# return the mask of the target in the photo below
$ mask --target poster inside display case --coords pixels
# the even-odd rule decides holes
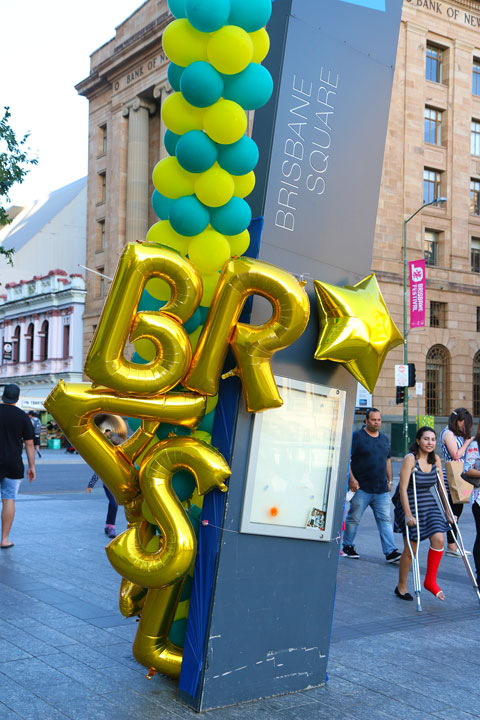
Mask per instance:
[[[333,512],[346,398],[346,391],[283,377],[275,377],[284,406],[255,416],[250,450],[240,531],[245,533],[327,541],[331,540]]]

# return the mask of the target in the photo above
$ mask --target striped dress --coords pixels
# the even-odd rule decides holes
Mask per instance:
[[[434,464],[428,473],[421,470],[417,459],[415,459],[415,473],[419,528],[420,526],[420,542],[438,532],[444,533],[450,529],[446,520],[444,511],[438,506],[434,488],[437,483],[436,467]],[[406,535],[405,522],[405,516],[399,496],[396,492],[394,515],[394,531]],[[412,472],[407,491],[411,511],[415,518],[415,512]],[[417,541],[417,527],[409,527],[410,540]]]
[[[444,461],[451,461],[455,460],[451,456],[448,449],[443,441],[444,433],[449,429],[448,426],[441,431],[440,436],[440,440],[443,457]],[[465,441],[463,437],[461,436],[454,435],[457,446],[457,450],[462,447]],[[443,472],[444,482],[448,495],[449,493],[449,489],[446,471],[445,467],[443,467]],[[460,461],[463,462],[463,457]]]

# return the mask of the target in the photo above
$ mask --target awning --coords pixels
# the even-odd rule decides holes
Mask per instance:
[[[39,385],[23,386],[20,385],[20,396],[18,406],[24,409],[40,410],[44,410],[44,401],[56,385],[52,384],[37,384]]]

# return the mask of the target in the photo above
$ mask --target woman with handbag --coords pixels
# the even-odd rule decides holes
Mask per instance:
[[[404,539],[404,547],[399,566],[399,580],[394,592],[399,599],[412,601],[413,597],[407,590],[407,580],[412,561],[412,556],[407,539],[406,525],[408,525],[410,542],[414,555],[416,551],[419,530],[420,541],[428,538],[430,543],[424,587],[439,599],[444,601],[445,595],[437,583],[437,571],[443,553],[444,541],[444,533],[449,529],[446,518],[449,513],[448,509],[443,513],[431,491],[436,484],[442,481],[440,457],[435,454],[436,434],[432,428],[424,426],[417,431],[416,438],[403,462],[400,473],[400,482],[392,500],[395,506],[394,517],[394,531],[403,533]],[[415,489],[416,495],[417,515],[415,511]]]
[[[462,476],[466,480],[472,484],[474,488],[470,496],[470,505],[471,505],[476,527],[476,536],[473,548],[473,557],[475,565],[477,580],[477,584],[479,584],[480,578],[480,449],[480,424],[479,424],[475,438],[468,448],[466,454]]]
[[[465,408],[458,408],[450,413],[448,420],[448,425],[441,432],[440,436],[442,452],[444,461],[463,461],[468,448],[474,439],[472,435],[473,419],[471,413]],[[462,557],[457,545],[455,536],[451,529],[447,534],[447,544],[446,555],[456,557]],[[445,469],[443,474],[446,487],[448,491],[448,499],[458,523],[463,510],[463,503],[453,503],[448,486]],[[471,554],[467,550],[465,554]]]

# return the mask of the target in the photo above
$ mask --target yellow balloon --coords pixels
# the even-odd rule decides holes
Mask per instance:
[[[211,412],[217,405],[218,401],[218,394],[216,395],[207,397],[206,399],[206,403],[205,414],[207,414]]]
[[[156,357],[156,348],[153,342],[145,338],[141,338],[133,343],[136,352],[143,360],[147,360],[149,362],[153,362]]]
[[[163,103],[161,110],[162,118],[167,128],[177,135],[181,135],[192,130],[202,130],[204,110],[191,105],[186,101],[181,92],[175,92],[168,96]]]
[[[238,73],[245,69],[252,59],[254,49],[252,40],[247,32],[238,26],[230,25],[225,25],[216,32],[212,33],[208,42],[207,51],[208,58],[211,64],[221,73],[229,75]]]
[[[155,167],[152,174],[152,178],[154,186],[159,192],[169,198],[176,199],[185,195],[191,195],[194,191],[194,175],[184,170],[180,165],[175,157],[166,157],[158,162]]]
[[[230,200],[233,195],[234,189],[234,182],[233,177],[216,163],[208,170],[198,175],[195,184],[195,193],[200,202],[209,207],[219,207],[226,204]]]
[[[234,186],[234,195],[237,197],[243,198],[250,194],[254,188],[255,184],[255,173],[252,171],[244,175],[238,176],[233,176]]]
[[[172,227],[168,220],[163,220],[154,224],[149,230],[147,234],[146,241],[149,242],[161,244],[173,249],[183,255],[187,253],[188,240],[185,236],[178,234]]]
[[[210,274],[202,274],[203,293],[200,305],[204,307],[209,307],[211,303],[213,298],[221,275],[217,272]]]
[[[210,274],[220,270],[230,257],[230,246],[225,236],[214,230],[204,230],[202,233],[191,238],[188,247],[188,255],[191,262],[201,273]]]
[[[188,368],[191,357],[191,347],[183,324],[192,315],[199,303],[202,291],[200,275],[191,264],[177,253],[167,248],[146,244],[131,243],[126,246],[122,254],[85,363],[85,372],[97,385],[104,385],[123,394],[144,396],[164,393],[180,382]],[[157,277],[167,281],[172,291],[171,300],[159,311],[136,311],[146,282],[151,277]],[[126,360],[124,350],[127,341],[133,342],[145,337],[156,345],[156,356],[152,363],[143,365]]]
[[[314,358],[318,360],[328,360],[341,363],[369,392],[373,392],[384,361],[390,350],[403,342],[402,336],[390,315],[374,273],[353,286],[338,287],[314,280],[321,326],[321,332]]]
[[[231,256],[241,256],[249,248],[250,240],[249,231],[246,229],[241,233],[231,236],[225,236],[230,246],[230,250]]]
[[[189,469],[193,475],[200,495],[216,488],[226,493],[227,488],[224,482],[230,475],[230,470],[222,455],[216,450],[200,441],[189,437],[168,438],[157,444],[145,458],[140,468],[140,488],[157,525],[161,529],[163,541],[158,552],[150,553],[143,547],[137,525],[130,527],[107,546],[106,551],[111,564],[123,577],[143,587],[158,588],[177,583],[192,569],[196,552],[196,540],[194,531],[184,509],[170,484],[173,476],[178,469]]]
[[[206,443],[207,444],[211,444],[212,437],[210,433],[201,430],[197,430],[191,434],[191,437]]]
[[[203,327],[201,324],[193,333],[189,334],[190,343],[191,343],[192,350],[193,352],[198,343]]]
[[[250,62],[258,63],[262,62],[268,53],[270,45],[270,41],[269,36],[265,28],[262,28],[256,32],[248,33],[253,45],[253,54]]]
[[[247,117],[245,112],[238,103],[229,100],[221,99],[205,110],[203,118],[203,127],[205,131],[211,139],[220,144],[231,144],[238,141],[245,134],[247,127]]]
[[[282,269],[261,261],[248,258],[236,258],[228,262],[221,275],[214,302],[209,313],[189,371],[183,382],[184,387],[212,396],[218,392],[218,384],[227,351],[230,345],[237,361],[237,367],[234,372],[242,380],[248,412],[257,412],[281,406],[282,402],[270,365],[271,359],[274,353],[292,344],[304,331],[309,319],[309,301],[305,290],[294,276]],[[253,294],[259,294],[268,299],[272,306],[272,317],[260,327],[238,322],[246,298]]]
[[[170,299],[171,295],[171,290],[169,285],[163,280],[159,278],[152,278],[147,281],[145,288],[150,295],[156,299],[162,301],[166,301]]]
[[[207,47],[210,35],[197,30],[191,25],[187,19],[182,18],[175,20],[168,25],[164,31],[162,39],[163,49],[170,60],[177,65],[184,67],[196,61],[207,61]]]
[[[147,592],[147,589],[141,587],[123,578],[122,579],[120,589],[119,608],[122,615],[129,617],[140,614],[142,610]]]

